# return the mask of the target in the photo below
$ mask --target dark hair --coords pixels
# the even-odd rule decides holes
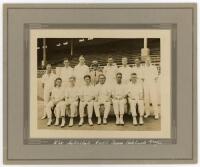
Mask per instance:
[[[134,72],[130,74],[132,75],[136,75],[136,76],[138,75]]]
[[[47,64],[46,67],[49,66],[51,66],[51,64]]]
[[[63,60],[63,62],[67,60],[68,62],[69,60],[69,59],[65,57]]]
[[[79,57],[79,59],[82,57],[85,59],[83,54],[82,53]]]
[[[73,79],[76,80],[76,77],[74,76],[70,76],[69,79]]]
[[[122,77],[122,73],[121,72],[117,72],[116,75],[116,76],[121,75]]]
[[[105,78],[107,77],[102,73],[100,74],[99,75],[99,79],[101,75],[102,76]]]
[[[89,75],[85,75],[84,77],[84,81],[86,77],[87,79],[87,76],[90,80],[91,78],[91,76]]]
[[[141,61],[140,58],[136,58],[134,61],[135,63],[136,60]]]
[[[58,78],[56,78],[54,82],[54,86],[56,86],[56,81],[59,80],[62,82],[62,80],[59,76]]]

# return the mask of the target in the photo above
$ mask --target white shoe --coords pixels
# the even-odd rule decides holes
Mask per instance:
[[[103,124],[107,124],[107,119],[105,118],[103,118]]]
[[[65,126],[65,118],[63,118],[61,124],[61,128]]]
[[[45,115],[44,114],[41,118],[41,120],[46,119],[48,117]]]
[[[79,126],[82,126],[84,122],[84,120],[85,119],[81,118],[80,117]]]
[[[120,123],[120,122],[119,118],[116,118],[116,125],[119,125]]]
[[[138,124],[137,121],[136,117],[133,117],[133,125],[137,126],[136,125]]]
[[[158,120],[159,119],[159,115],[157,114],[155,114],[154,119]]]
[[[139,124],[142,125],[144,124],[143,117],[141,115],[139,119]]]
[[[73,126],[73,118],[70,118],[70,121],[68,126],[71,127]]]
[[[90,117],[88,120],[88,122],[91,127],[93,124],[93,123]]]
[[[120,124],[123,125],[124,125],[123,117],[120,117]]]
[[[52,123],[52,119],[48,119],[47,126],[50,126]]]
[[[146,113],[144,116],[144,118],[148,118],[150,115],[150,113]]]
[[[59,118],[56,118],[56,121],[54,125],[57,126],[59,125]]]
[[[97,124],[100,125],[101,123],[101,117],[98,117],[98,119]]]

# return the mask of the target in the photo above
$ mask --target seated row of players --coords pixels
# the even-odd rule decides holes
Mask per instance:
[[[158,73],[157,68],[150,63],[150,58],[147,58],[146,61],[145,66],[141,67],[139,59],[135,59],[136,67],[132,68],[128,66],[126,57],[122,57],[122,67],[118,68],[116,64],[114,63],[112,57],[108,58],[108,64],[104,67],[103,71],[98,70],[97,62],[93,60],[93,67],[91,71],[89,71],[89,67],[85,65],[85,60],[83,56],[80,56],[79,60],[79,64],[74,68],[70,67],[69,62],[66,58],[64,61],[64,67],[60,73],[55,75],[51,69],[51,65],[47,65],[47,73],[42,77],[42,81],[44,89],[44,100],[45,110],[42,119],[46,118],[48,112],[49,114],[48,119],[49,117],[48,125],[50,125],[52,120],[49,108],[49,105],[51,109],[54,105],[51,99],[52,99],[54,94],[52,90],[54,86],[54,82],[56,77],[60,76],[60,79],[56,79],[56,82],[62,82],[62,87],[67,88],[71,87],[71,85],[75,85],[75,89],[82,87],[80,90],[85,89],[89,89],[84,85],[88,83],[87,82],[98,90],[102,82],[101,80],[104,80],[106,87],[112,86],[116,84],[116,80],[118,83],[118,79],[121,75],[121,84],[124,88],[130,81],[130,75],[133,81],[132,75],[135,75],[137,77],[137,81],[140,85],[144,91],[143,104],[145,101],[145,117],[148,117],[150,114],[149,107],[150,99],[151,97],[152,104],[154,111],[155,119],[159,119],[158,110],[158,103],[155,83],[158,77]],[[80,120],[79,124],[82,125],[83,123],[83,118],[84,108],[86,104],[88,107],[88,116],[90,117],[93,111],[93,105],[87,102],[83,102],[82,97],[85,95],[78,94],[77,97],[73,97],[73,93],[71,93],[69,99],[75,103],[72,106],[70,102],[70,108],[73,112],[78,105],[78,101],[80,98],[79,110]],[[115,99],[110,88],[110,99],[112,96],[112,100],[114,110],[116,117],[116,124],[123,124],[123,117],[119,115],[116,115],[117,109],[120,112],[124,113],[124,108],[121,103],[125,103],[127,100],[121,100],[120,105],[116,105],[116,96]],[[68,103],[65,97],[65,103],[62,99],[59,105],[55,109],[55,114],[58,117],[62,117],[66,110],[62,105],[67,106],[66,102]],[[110,110],[110,103],[105,103],[104,105],[105,109],[104,113],[106,118]],[[102,122],[98,114],[98,110],[94,102],[94,107],[96,115],[98,118],[98,123]],[[142,108],[137,101],[141,115],[143,115],[144,111],[144,104]],[[126,87],[124,92],[122,87],[118,89],[125,93],[127,88]],[[73,124],[73,119],[70,119],[70,126],[74,125]],[[143,116],[140,119],[140,124],[143,124]],[[136,118],[133,118],[133,123],[137,124]],[[64,117],[62,120],[62,127],[65,123]],[[90,125],[92,125],[91,119],[88,120]],[[93,101],[96,101],[97,97],[93,97]],[[130,102],[130,108],[134,109]],[[134,91],[136,92],[140,89],[136,89]],[[106,123],[106,119],[104,118],[104,123]],[[128,93],[124,95],[129,96]],[[56,121],[56,125],[59,123]],[[130,101],[130,96],[128,100]],[[59,110],[59,112],[56,111]]]
[[[95,87],[91,83],[91,75],[85,75],[84,77],[85,85],[78,89],[75,85],[76,80],[74,76],[71,76],[69,79],[70,85],[66,88],[62,87],[62,78],[56,78],[55,82],[55,86],[52,91],[51,98],[46,107],[46,111],[48,119],[47,125],[50,126],[52,123],[52,110],[54,107],[54,112],[56,119],[55,125],[58,126],[59,124],[59,119],[62,118],[61,128],[65,126],[65,117],[70,115],[70,118],[69,126],[73,126],[73,119],[75,115],[78,105],[80,98],[79,110],[79,114],[80,118],[79,125],[80,126],[84,124],[84,110],[87,105],[87,109],[88,121],[89,125],[93,125],[92,119],[93,111],[94,107],[95,114],[98,119],[97,124],[101,124],[100,107],[103,104],[105,108],[103,118],[103,124],[107,124],[107,118],[110,111],[111,102],[112,102],[114,111],[116,118],[116,125],[124,125],[124,121],[123,118],[125,110],[125,105],[127,102],[127,96],[128,98],[128,102],[130,105],[130,110],[132,114],[133,118],[133,124],[136,125],[138,124],[136,117],[137,116],[136,111],[136,104],[138,104],[138,108],[140,116],[139,120],[139,124],[143,125],[144,121],[143,120],[144,110],[143,89],[141,83],[137,79],[137,74],[132,72],[131,77],[131,81],[128,85],[122,84],[122,74],[117,72],[116,77],[116,83],[112,87],[106,84],[105,85],[106,78],[104,74],[99,74],[99,83]],[[70,109],[70,114],[68,112],[67,107],[71,108]]]

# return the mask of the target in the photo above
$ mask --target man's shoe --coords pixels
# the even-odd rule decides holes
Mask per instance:
[[[50,126],[52,123],[52,119],[49,119],[47,123],[47,126]]]
[[[41,120],[46,119],[48,117],[45,115],[44,114],[41,118]]]
[[[62,119],[61,127],[62,129],[65,125],[65,119]]]
[[[100,125],[101,123],[101,117],[98,117],[98,119],[97,124]]]
[[[136,125],[138,124],[137,121],[136,117],[133,117],[133,125],[137,126]]]
[[[144,123],[142,115],[139,119],[139,124],[141,125],[145,124]]]
[[[105,117],[103,120],[103,124],[107,124],[107,119]]]
[[[154,119],[158,120],[159,118],[159,114],[155,114]]]
[[[92,126],[93,124],[92,120],[89,118],[88,121],[89,125]]]
[[[59,125],[59,118],[56,118],[56,121],[54,125],[57,126]]]
[[[119,118],[116,118],[116,125],[120,125],[120,121]]]
[[[149,112],[148,114],[146,114],[145,113],[144,118],[148,118],[150,116]]]
[[[70,118],[70,121],[68,126],[71,127],[73,126],[73,118]]]
[[[82,126],[84,122],[84,120],[85,119],[81,118],[80,117],[79,126]]]
[[[123,117],[120,117],[120,125],[124,125],[124,122]]]

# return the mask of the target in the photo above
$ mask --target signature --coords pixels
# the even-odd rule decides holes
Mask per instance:
[[[131,145],[135,144],[136,145],[141,145],[150,144],[159,145],[163,143],[159,140],[149,139],[151,140],[130,140],[126,141],[126,140],[123,141],[119,140],[121,141],[113,140],[72,140],[74,139],[70,140],[58,139],[59,140],[54,140],[53,143],[55,145],[62,145],[66,144],[71,145],[78,145],[76,144],[85,145],[94,144],[99,145],[108,144],[119,145],[128,144],[126,145]]]

